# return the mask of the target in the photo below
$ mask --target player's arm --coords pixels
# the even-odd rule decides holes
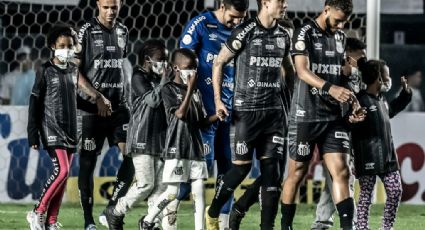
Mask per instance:
[[[296,71],[299,79],[305,82],[309,85],[323,90],[324,91],[328,92],[331,96],[337,100],[342,103],[347,101],[351,99],[353,95],[351,91],[345,88],[340,86],[334,85],[322,79],[312,72],[309,68],[310,63],[309,62],[308,56],[302,55],[296,55],[294,58]]]
[[[89,96],[96,103],[98,110],[98,115],[103,116],[103,117],[110,116],[112,112],[112,106],[110,101],[102,94],[94,88],[91,84],[81,72],[80,71],[78,78],[78,88],[83,92]]]
[[[34,149],[38,149],[40,145],[40,135],[41,123],[44,105],[44,97],[46,89],[46,82],[44,78],[44,66],[36,73],[36,77],[30,97],[28,115],[28,122],[27,126],[28,140],[29,146]]]
[[[223,121],[229,114],[224,104],[221,99],[221,95],[223,78],[223,70],[224,66],[230,62],[235,56],[235,55],[227,46],[223,46],[220,51],[217,58],[216,59],[213,64],[212,71],[212,79],[214,94],[214,99],[216,110],[216,114],[221,121]]]
[[[289,90],[290,94],[291,95],[292,95],[294,88],[295,75],[295,71],[291,56],[289,55],[287,55],[283,60],[281,69],[282,73],[283,81],[287,83],[286,84]]]
[[[179,43],[180,48],[186,48],[190,49],[194,52],[196,53],[200,45],[200,42],[202,38],[202,34],[206,34],[206,30],[204,32],[202,28],[204,24],[201,21],[197,23],[194,21],[198,21],[201,16],[197,16],[197,17],[192,18],[185,26],[182,32]]]

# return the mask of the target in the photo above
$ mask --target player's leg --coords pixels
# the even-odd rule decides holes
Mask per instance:
[[[323,173],[325,180],[325,184],[318,203],[316,207],[315,220],[311,227],[312,230],[315,229],[319,230],[320,229],[327,229],[332,227],[333,225],[333,214],[335,211],[335,206],[332,197],[332,179],[327,169],[323,163]]]
[[[392,229],[395,222],[396,217],[399,204],[400,204],[402,192],[402,187],[400,173],[399,171],[394,171],[381,176],[380,177],[384,184],[386,192],[386,196],[387,196],[383,215],[381,229]]]
[[[362,176],[358,178],[360,187],[360,191],[358,200],[357,209],[357,216],[356,229],[369,229],[369,223],[368,223],[370,211],[370,207],[372,202],[372,198],[374,187],[376,180],[376,176],[374,175],[370,175],[372,176]]]
[[[56,149],[57,153],[59,151],[58,157],[63,157],[63,159],[59,161],[61,165],[62,162],[64,164],[60,166],[60,170],[59,174],[63,176],[64,180],[60,187],[56,192],[53,198],[51,199],[47,214],[47,224],[53,225],[57,224],[57,220],[59,213],[59,211],[62,201],[66,186],[70,168],[72,163],[73,155],[71,151],[67,151],[62,149]]]

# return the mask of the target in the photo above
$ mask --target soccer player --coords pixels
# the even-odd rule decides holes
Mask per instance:
[[[162,181],[167,184],[167,188],[165,192],[161,194],[152,207],[148,210],[148,214],[140,219],[139,224],[139,228],[145,230],[153,229],[154,225],[153,220],[167,205],[176,198],[179,188],[181,182],[190,182],[191,186],[194,203],[195,229],[204,229],[204,219],[205,205],[203,180],[208,177],[207,166],[204,157],[204,151],[200,128],[217,120],[218,118],[215,114],[209,117],[205,113],[199,92],[196,88],[196,80],[197,82],[196,69],[197,65],[196,56],[191,50],[183,48],[173,52],[171,61],[173,66],[174,75],[174,80],[163,87],[161,92],[167,116],[168,127],[163,156],[165,160]]]
[[[259,11],[257,18],[252,18],[243,23],[233,31],[230,37],[222,48],[213,66],[213,82],[216,113],[222,121],[230,114],[221,98],[222,91],[223,69],[234,57],[237,71],[235,77],[235,89],[233,115],[235,123],[235,146],[233,166],[223,177],[219,184],[211,205],[207,210],[206,219],[207,229],[218,229],[218,216],[221,208],[236,188],[243,180],[251,169],[253,150],[256,149],[256,156],[260,161],[262,178],[260,192],[261,214],[261,229],[272,229],[277,211],[279,196],[279,184],[280,171],[279,160],[284,158],[284,116],[284,103],[282,99],[282,84],[284,74],[291,77],[294,70],[289,52],[290,44],[290,36],[286,29],[278,24],[277,20],[285,14],[288,3],[284,0],[257,0]]]
[[[180,42],[180,47],[190,49],[194,51],[198,57],[199,62],[197,70],[198,76],[197,86],[201,93],[203,102],[208,116],[215,114],[214,96],[212,84],[212,65],[222,46],[229,37],[232,30],[236,25],[240,24],[245,16],[249,4],[248,0],[220,0],[219,8],[213,11],[208,11],[193,18],[186,25],[183,31]],[[231,121],[231,116],[225,120],[216,122],[207,127],[202,130],[202,136],[205,149],[205,156],[210,176],[213,176],[214,164],[214,160],[217,160],[217,176],[218,180],[226,172],[230,169],[231,165],[230,131]],[[233,63],[229,63],[223,70],[223,90],[221,96],[230,114],[231,114],[233,101],[234,75],[235,70]],[[228,216],[230,209],[232,197],[221,210],[220,218],[221,228],[228,227]],[[183,199],[189,191],[186,184],[182,184],[178,199]]]
[[[148,40],[143,45],[139,53],[140,65],[135,66],[131,82],[131,119],[129,124],[127,148],[129,156],[133,157],[133,162],[135,169],[135,176],[136,180],[130,188],[125,196],[119,198],[116,205],[112,205],[108,207],[105,214],[108,221],[109,229],[123,229],[123,220],[125,215],[133,206],[139,200],[143,200],[149,197],[148,203],[152,205],[156,198],[164,191],[165,187],[161,185],[162,179],[163,162],[160,158],[164,147],[167,127],[166,116],[161,94],[161,90],[168,78],[166,74],[167,62],[166,48],[164,42],[160,40]]]
[[[349,69],[350,75],[349,73],[348,85],[353,92],[358,93],[364,86],[361,77],[357,62],[361,58],[366,57],[366,44],[360,40],[356,38],[347,37],[346,42],[346,65]],[[316,215],[315,220],[311,227],[311,229],[315,230],[332,228],[333,224],[333,215],[335,211],[335,206],[333,202],[331,193],[332,189],[332,180],[324,164],[323,166],[324,170],[325,184],[318,203],[316,207]],[[354,194],[354,181],[355,179],[353,174],[350,174],[349,183],[350,193],[352,197]],[[352,156],[350,156],[349,162],[350,168],[353,164]],[[349,106],[345,104],[344,109],[348,111]],[[354,214],[354,220],[355,218],[355,212]]]
[[[51,175],[44,186],[42,193],[34,210],[27,214],[27,219],[31,230],[60,229],[57,220],[68,177],[73,155],[72,154],[77,147],[76,100],[78,69],[76,65],[70,62],[74,55],[74,46],[77,42],[77,38],[73,36],[73,31],[68,25],[57,25],[51,28],[47,36],[47,45],[54,53],[54,58],[44,63],[37,72],[35,81],[30,98],[28,121],[28,141],[31,148],[36,149],[40,148],[40,138],[44,148],[46,149],[53,163],[53,171]]]
[[[404,77],[401,78],[402,89],[398,97],[389,103],[382,94],[388,92],[391,87],[391,79],[389,75],[389,69],[383,60],[371,60],[364,63],[364,59],[358,64],[363,80],[367,84],[367,89],[362,91],[358,96],[359,102],[367,108],[367,116],[364,122],[351,124],[356,176],[359,180],[360,190],[359,199],[357,209],[357,218],[356,229],[369,229],[369,213],[372,200],[372,195],[376,181],[377,175],[381,179],[384,185],[386,193],[386,199],[384,211],[382,218],[382,224],[380,229],[392,229],[396,219],[397,209],[401,199],[402,189],[400,171],[396,153],[393,142],[391,130],[390,119],[405,108],[412,98],[412,92]]]
[[[78,181],[81,203],[84,213],[84,225],[86,229],[97,229],[93,217],[93,173],[96,165],[97,157],[101,152],[101,150],[106,137],[110,146],[118,145],[121,153],[125,154],[126,133],[129,120],[129,111],[126,104],[124,85],[125,79],[122,68],[123,60],[127,53],[128,31],[124,25],[116,21],[122,2],[121,0],[97,0],[99,15],[83,25],[79,32],[79,41],[81,49],[77,56],[80,60],[80,78],[84,79],[87,84],[80,84],[81,89],[92,85],[96,90],[95,95],[89,95],[83,92],[78,95],[77,102],[81,135],[80,166]],[[117,180],[109,203],[114,204],[119,197],[125,195],[134,178],[134,169],[132,158],[124,155],[122,163],[117,175]]]
[[[354,101],[355,97],[349,89],[342,87],[347,80],[342,74],[342,67],[345,56],[345,35],[341,30],[352,11],[352,0],[326,0],[324,9],[315,20],[307,23],[294,32],[292,53],[298,78],[296,80],[289,120],[288,142],[290,158],[288,164],[288,175],[283,184],[282,200],[282,218],[281,223],[282,229],[292,229],[292,224],[296,208],[295,199],[300,183],[307,171],[315,145],[317,144],[322,158],[333,179],[333,198],[340,216],[340,225],[342,229],[352,229],[352,225],[354,206],[353,200],[350,196],[348,179],[350,174],[347,159],[350,148],[349,136],[342,118],[341,104],[350,100]],[[358,103],[353,103],[353,115],[355,123],[365,118],[360,111]]]

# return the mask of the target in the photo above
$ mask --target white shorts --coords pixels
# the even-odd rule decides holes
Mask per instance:
[[[205,161],[198,161],[183,159],[172,159],[168,160],[165,160],[163,171],[163,179],[162,177],[164,183],[185,182],[189,182],[189,180],[193,179],[204,179],[208,178],[207,165]]]

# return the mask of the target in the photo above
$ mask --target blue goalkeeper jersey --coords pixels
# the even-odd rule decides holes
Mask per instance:
[[[199,63],[198,68],[198,80],[197,85],[202,95],[202,99],[208,116],[215,114],[214,96],[212,82],[212,68],[214,59],[216,58],[221,48],[230,36],[232,29],[220,23],[212,11],[208,11],[191,19],[189,23],[187,23],[183,31],[180,41],[180,47],[193,50],[197,55]],[[229,64],[224,67],[223,72],[223,81],[221,98],[230,113],[232,110],[233,102],[234,76],[235,72],[233,59]]]

